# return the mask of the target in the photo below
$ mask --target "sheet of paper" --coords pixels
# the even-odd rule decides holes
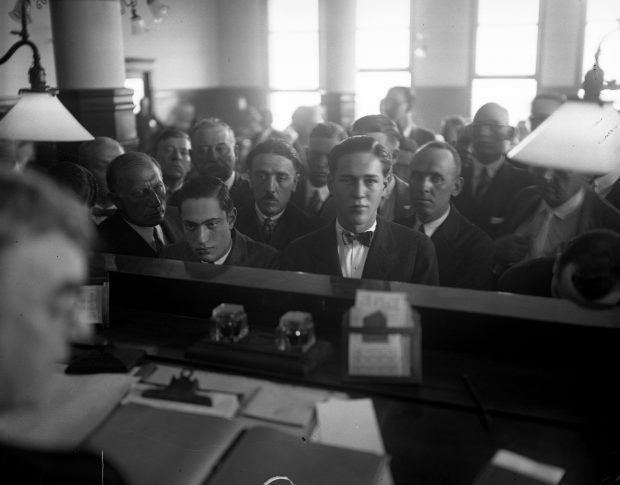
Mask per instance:
[[[397,293],[363,290],[357,290],[356,295],[355,306],[351,309],[352,313],[350,322],[350,326],[355,327],[363,327],[363,318],[377,311],[381,311],[385,315],[386,321],[388,327],[409,327],[414,325],[413,321],[410,317],[411,313],[406,293]]]
[[[265,383],[247,405],[241,414],[245,416],[272,422],[286,424],[305,428],[309,426],[314,417],[315,404],[328,398],[329,392],[327,391]]]
[[[103,323],[103,286],[99,285],[84,285],[81,289],[80,294],[78,312],[80,322],[84,324],[90,324]]]
[[[0,418],[0,440],[9,439],[32,445],[62,447],[75,447],[85,439],[109,414],[118,404],[138,379],[124,374],[101,374],[78,376],[69,376],[60,372],[54,375],[50,384],[51,393],[38,408],[24,411],[3,414]]]
[[[364,342],[362,334],[349,334],[349,360],[348,367],[350,375],[369,376],[391,376],[402,377],[411,375],[410,362],[411,362],[410,337],[406,335],[394,334],[388,336],[386,342]]]
[[[212,415],[230,418],[234,417],[239,407],[239,401],[235,395],[229,394],[198,392],[198,395],[211,398],[212,404],[211,406],[202,405],[143,397],[141,394],[144,390],[153,388],[154,387],[142,383],[135,386],[127,396],[122,400],[122,404],[134,403],[148,406],[160,409],[165,409],[182,412],[187,412],[197,414]]]

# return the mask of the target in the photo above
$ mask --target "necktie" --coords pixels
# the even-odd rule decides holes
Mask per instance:
[[[362,233],[356,234],[348,232],[342,231],[342,237],[343,243],[346,245],[352,244],[356,240],[361,244],[365,246],[370,247],[371,242],[373,234],[373,231],[367,231]]]
[[[157,255],[160,255],[164,246],[164,244],[159,235],[157,229],[157,227],[153,227],[153,247]]]
[[[478,183],[474,197],[476,201],[480,202],[482,198],[486,193],[490,184],[491,179],[486,168],[487,167],[483,167],[479,177]]]
[[[265,242],[269,242],[272,236],[275,226],[275,222],[270,218],[266,218],[263,223],[263,227]]]
[[[315,214],[319,213],[322,206],[322,201],[319,192],[319,190],[314,190],[314,191],[309,201],[308,205],[308,209],[311,213]]]

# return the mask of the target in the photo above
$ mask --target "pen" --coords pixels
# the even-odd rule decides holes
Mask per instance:
[[[480,414],[486,429],[490,432],[492,431],[492,419],[487,409],[473,385],[470,380],[466,373],[462,374],[462,378],[466,386],[476,405],[477,409]]]

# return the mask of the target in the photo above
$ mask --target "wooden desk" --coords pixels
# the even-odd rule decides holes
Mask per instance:
[[[215,305],[224,302],[244,304],[251,325],[273,330],[280,315],[291,309],[312,312],[319,338],[328,339],[338,348],[342,313],[352,305],[357,288],[406,292],[423,319],[423,384],[419,386],[354,385],[341,381],[338,355],[305,379],[243,368],[243,373],[343,390],[374,398],[387,450],[393,457],[392,466],[396,483],[469,483],[499,446],[568,469],[563,483],[597,483],[614,469],[618,448],[615,438],[620,427],[614,413],[619,372],[615,357],[620,339],[620,310],[589,311],[565,301],[521,296],[383,282],[281,272],[103,255],[95,265],[106,271],[110,286],[110,325],[106,332],[113,340],[144,346],[152,359],[203,366],[200,362],[189,362],[183,357],[184,349],[205,333],[205,323]],[[461,378],[467,372],[493,417],[492,432],[486,431],[475,405]]]

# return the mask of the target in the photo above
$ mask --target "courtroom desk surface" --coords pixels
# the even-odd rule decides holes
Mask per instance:
[[[110,272],[110,327],[105,331],[112,341],[144,347],[152,360],[247,374],[373,396],[376,404],[387,449],[395,458],[393,465],[398,483],[410,483],[405,476],[420,477],[419,483],[468,483],[499,446],[570,469],[569,477],[561,483],[598,483],[620,449],[614,437],[620,435],[616,414],[618,372],[616,357],[620,334],[620,314],[618,309],[592,311],[577,306],[570,302],[523,296],[314,275],[157,260],[99,255],[98,267]],[[278,316],[291,308],[313,312],[319,337],[331,340],[338,349],[342,314],[352,304],[358,288],[405,292],[422,317],[423,339],[423,385],[407,386],[344,383],[337,354],[307,377],[299,378],[252,369],[225,368],[184,359],[186,347],[206,334],[206,321],[213,307],[224,301],[245,304],[251,323],[263,329],[275,328]],[[467,372],[494,420],[491,443],[478,411],[461,378]]]

